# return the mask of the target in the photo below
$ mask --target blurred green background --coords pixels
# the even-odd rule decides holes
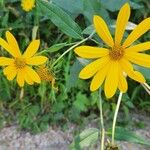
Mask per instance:
[[[19,124],[21,129],[26,129],[34,133],[40,132],[45,130],[50,126],[60,126],[64,129],[66,128],[68,123],[74,123],[80,126],[84,126],[88,120],[95,119],[99,116],[98,101],[98,91],[91,93],[89,89],[90,80],[80,80],[78,77],[79,72],[84,66],[85,60],[77,59],[72,51],[59,61],[51,71],[55,74],[57,90],[51,88],[51,83],[42,82],[42,84],[33,86],[25,85],[24,90],[24,97],[20,100],[20,93],[21,89],[17,85],[15,80],[11,82],[4,77],[1,67],[0,72],[0,128],[14,124]],[[34,9],[26,13],[21,7],[21,2],[18,0],[0,0],[0,36],[4,38],[5,36],[5,31],[10,30],[15,36],[18,41],[20,48],[23,52],[34,36],[42,41],[41,42],[40,51],[44,50],[43,54],[49,57],[48,67],[53,62],[72,45],[72,43],[80,41],[80,38],[86,37],[93,32],[92,21],[93,15],[99,15],[103,17],[110,27],[113,35],[115,29],[111,27],[115,22],[119,9],[125,2],[129,2],[128,0],[52,0],[54,6],[46,9],[38,2]],[[141,85],[130,79],[128,79],[129,88],[127,93],[124,95],[121,106],[121,110],[125,118],[117,120],[121,126],[128,126],[132,125],[130,118],[130,112],[150,114],[150,97]],[[150,17],[150,4],[149,0],[130,0],[132,11],[130,19],[132,23],[137,24],[145,18]],[[108,123],[112,121],[113,114],[116,104],[118,93],[112,99],[108,100],[105,97],[102,90],[102,97],[104,101],[103,105],[104,109],[104,115],[105,119]],[[75,33],[69,31],[70,29],[68,24],[68,28],[61,26],[63,23],[70,19],[74,20],[77,24],[74,25]],[[143,73],[148,83],[150,84],[150,70],[136,66],[135,67]],[[102,45],[102,41],[95,35],[92,39],[87,41],[86,44],[91,45]],[[148,32],[138,40],[138,43],[150,40],[150,35]],[[4,51],[0,50],[0,56],[7,55]],[[125,38],[130,32],[131,31],[126,31]],[[138,126],[143,127],[143,124],[139,122]],[[69,16],[69,19],[66,16],[66,12]]]

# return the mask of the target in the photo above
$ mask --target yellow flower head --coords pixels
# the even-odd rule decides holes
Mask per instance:
[[[26,11],[27,12],[31,10],[35,7],[35,0],[22,0],[21,3],[22,9]]]
[[[37,70],[38,75],[40,76],[41,80],[45,81],[50,82],[53,80],[54,80],[54,76],[49,70],[46,66],[40,66]]]
[[[37,72],[42,81],[51,82],[52,84],[52,88],[58,90],[56,86],[55,88],[55,78],[54,74],[50,71],[49,70],[46,66],[42,65],[44,66],[40,66],[37,70]]]
[[[130,15],[130,7],[127,2],[121,9],[119,13],[117,18],[115,36],[113,41],[113,39],[107,26],[104,20],[99,16],[94,16],[94,26],[97,33],[108,47],[106,48],[95,47],[87,46],[80,46],[75,49],[75,53],[84,58],[91,59],[96,59],[91,63],[81,70],[79,77],[83,79],[87,79],[93,77],[90,87],[90,90],[93,91],[97,90],[105,81],[104,88],[105,94],[107,98],[111,98],[115,93],[118,87],[119,91],[126,92],[128,88],[126,79],[125,74],[131,78],[141,83],[145,82],[143,75],[139,72],[134,70],[132,63],[135,64],[140,65],[144,67],[150,67],[150,56],[146,54],[140,53],[150,49],[150,41],[135,45],[132,45],[138,38],[150,29],[150,17],[141,22],[129,35],[126,40],[122,42],[123,35]]]
[[[31,66],[34,65],[36,66],[44,64],[47,60],[47,57],[43,56],[35,56],[40,44],[40,40],[33,40],[27,48],[25,52],[22,55],[21,53],[17,42],[14,36],[8,31],[6,33],[6,41],[1,38],[0,39],[0,44],[7,52],[11,54],[13,58],[1,57],[0,58],[0,66],[4,66],[5,67],[3,71],[8,80],[13,80],[17,75],[17,83],[22,87],[24,86],[25,80],[28,84],[32,85],[34,82],[39,83],[41,82],[41,80],[38,74],[33,70]]]

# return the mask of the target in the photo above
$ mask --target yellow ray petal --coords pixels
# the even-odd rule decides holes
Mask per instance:
[[[35,54],[39,48],[40,42],[40,40],[33,40],[27,48],[23,55],[23,57],[28,58],[32,57],[34,54],[35,56]]]
[[[118,87],[121,92],[126,93],[127,89],[128,89],[128,85],[125,77],[123,74],[122,70],[120,70],[119,77]]]
[[[34,83],[30,76],[26,73],[25,76],[25,80],[29,85],[33,85]]]
[[[145,67],[150,67],[150,55],[146,54],[139,53],[133,52],[127,52],[125,55],[127,59],[134,63],[135,64]]]
[[[150,17],[148,18],[143,21],[132,31],[123,44],[123,47],[128,47],[129,46],[142,35],[150,29]]]
[[[7,74],[13,73],[12,69],[13,71],[14,69],[14,73],[17,69],[14,67],[16,66],[11,65],[6,67],[3,69],[4,76],[5,75],[9,75]]]
[[[96,60],[89,64],[81,70],[80,74],[79,75],[80,78],[83,79],[87,79],[91,77],[99,70],[107,64],[109,60],[109,57],[107,56]]]
[[[5,57],[0,57],[0,66],[4,66],[11,65],[14,63],[14,59],[9,58]]]
[[[26,61],[27,64],[32,65],[39,65],[44,64],[47,60],[48,58],[44,56],[35,56],[31,58],[28,58]]]
[[[126,72],[128,76],[134,80],[141,83],[145,83],[145,79],[141,73],[133,70],[133,66],[132,65],[129,61],[125,59],[121,59],[120,62],[122,69],[123,71],[124,69],[125,74]]]
[[[38,74],[31,68],[27,66],[26,68],[26,72],[31,79],[32,80],[35,82],[40,83],[41,81],[41,80]]]
[[[80,56],[80,57],[87,58],[99,58],[105,56],[109,54],[109,50],[105,48],[94,47],[90,46],[80,46],[76,48],[74,49],[76,50],[74,50],[76,54]]]
[[[145,42],[140,44],[135,45],[125,49],[126,52],[140,52],[148,50],[150,50],[150,40],[149,42]]]
[[[6,41],[1,38],[0,39],[0,45],[9,53],[14,57],[16,57],[16,54],[12,48]]]
[[[104,87],[105,94],[107,98],[111,98],[113,95],[114,97],[114,95],[116,91],[118,86],[119,74],[119,66],[118,61],[111,61],[111,64],[109,68],[108,74],[107,74],[105,82]]]
[[[95,29],[98,34],[101,38],[108,46],[113,47],[114,43],[113,39],[111,35],[107,25],[103,19],[99,16],[97,16],[95,15],[93,20]]]
[[[115,39],[115,43],[116,45],[120,45],[124,32],[130,16],[130,7],[128,3],[127,3],[124,5],[123,6],[120,10],[118,15],[116,24]]]
[[[96,74],[93,78],[90,86],[90,90],[93,91],[97,90],[102,84],[104,81],[109,68],[110,64],[109,62],[106,66],[107,67],[104,67],[96,73]]]
[[[7,41],[10,46],[11,47],[12,47],[13,52],[15,55],[15,57],[20,57],[21,55],[21,53],[17,42],[14,36],[8,31],[6,31],[6,37]]]
[[[17,73],[17,69],[13,66],[9,66],[3,69],[4,76],[5,74],[8,80],[12,80],[16,77]]]
[[[23,87],[24,85],[24,83],[25,79],[24,79],[26,71],[25,73],[24,69],[19,69],[17,75],[17,82],[20,87]]]
[[[143,75],[144,74],[139,73],[141,72],[135,71],[134,71],[131,77],[133,79],[141,83],[145,83],[146,81]]]

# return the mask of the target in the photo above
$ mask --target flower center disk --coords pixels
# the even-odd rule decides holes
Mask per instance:
[[[24,58],[15,58],[15,62],[14,63],[17,69],[22,69],[26,66],[26,62]]]
[[[124,48],[121,46],[116,46],[116,45],[110,50],[109,55],[112,60],[119,60],[123,57],[124,53]]]

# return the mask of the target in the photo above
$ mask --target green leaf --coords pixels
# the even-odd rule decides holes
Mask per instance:
[[[91,35],[89,34],[93,33],[94,29],[95,31],[93,24],[89,26],[83,30],[82,34],[84,34]]]
[[[136,86],[133,91],[131,96],[131,100],[132,102],[137,99],[138,96],[141,90],[141,86],[139,85],[140,86]]]
[[[108,13],[103,7],[102,8],[100,3],[99,0],[52,0],[56,5],[62,8],[66,11],[70,13],[73,17],[77,17],[79,14],[83,14],[84,15],[86,19],[88,19],[89,22],[93,22],[93,15],[100,15],[104,17],[104,18],[108,20]]]
[[[44,15],[47,15],[52,22],[66,34],[71,37],[77,39],[82,39],[81,32],[82,32],[80,28],[73,20],[69,15],[56,5],[55,4],[40,0],[37,0],[37,4],[40,9],[43,14],[44,12]]]
[[[1,100],[10,100],[11,98],[11,90],[9,85],[9,81],[8,81],[4,78],[0,78],[0,86],[1,84],[0,92],[0,96]],[[1,72],[0,74],[1,76]]]
[[[40,51],[40,55],[42,53],[54,52],[58,51],[69,44],[65,43],[59,43],[57,44],[56,44],[46,49],[41,52]]]
[[[46,86],[44,82],[42,83],[41,83],[38,89],[38,94],[39,94],[41,98],[45,98],[44,97],[46,93]]]
[[[81,111],[86,111],[87,110],[87,106],[86,108],[88,101],[88,99],[86,95],[81,93],[82,92],[79,92],[76,97],[76,99],[73,104],[75,107]]]
[[[97,91],[91,93],[91,98],[90,102],[92,106],[96,104],[97,102],[98,104],[99,99],[99,95]]]
[[[58,102],[54,103],[52,110],[54,112],[58,112],[56,113],[61,112],[62,112],[62,111],[65,107],[65,103],[62,101],[56,101]]]
[[[130,118],[129,113],[129,108],[127,106],[123,105],[124,117],[122,121],[125,122],[129,121],[129,116]]]
[[[9,12],[7,12],[3,18],[2,22],[1,23],[2,27],[7,27],[8,25],[9,16]]]
[[[139,105],[143,108],[147,108],[145,107],[150,108],[150,101],[145,101],[147,102],[143,102]]]
[[[56,44],[47,49],[47,50],[51,52],[55,52],[63,48],[63,47],[67,46],[67,43],[58,43],[60,44]]]
[[[76,60],[73,65],[74,66],[71,66],[69,78],[66,82],[66,87],[68,92],[70,89],[70,88],[78,86],[77,85],[77,84],[79,73],[83,67],[80,62]]]
[[[101,4],[107,9],[114,12],[115,11],[120,10],[121,7],[127,2],[129,2],[131,7],[133,7],[133,9],[138,9],[143,8],[143,6],[138,4],[134,2],[130,2],[129,0],[107,0],[107,3],[106,0],[101,0]]]
[[[52,0],[56,5],[62,8],[66,11],[73,15],[75,17],[82,13],[82,0]]]
[[[0,7],[2,7],[3,9],[4,5],[4,0],[0,0]]]
[[[33,105],[35,106],[30,106],[29,111],[31,115],[36,116],[37,116],[40,111],[40,107],[37,105]]]
[[[129,97],[127,93],[123,94],[122,100],[125,105],[129,108],[133,109],[135,107],[132,101]]]
[[[128,141],[134,143],[145,145],[150,146],[150,141],[146,140],[142,137],[136,134],[132,131],[130,131],[124,128],[120,127],[116,127],[115,138],[117,140]],[[108,132],[111,137],[111,130]]]
[[[85,147],[89,147],[91,145],[95,144],[97,142],[99,134],[99,130],[96,128],[91,128],[84,130],[80,135],[76,136],[73,142],[70,146],[69,149],[72,150],[80,150],[84,148]]]
[[[110,21],[108,12],[103,8],[105,7],[102,7],[100,1],[98,0],[82,0],[83,2],[83,14],[85,17],[86,18],[87,18],[90,23],[93,23],[93,17],[94,15],[98,15],[102,17],[108,22]]]

